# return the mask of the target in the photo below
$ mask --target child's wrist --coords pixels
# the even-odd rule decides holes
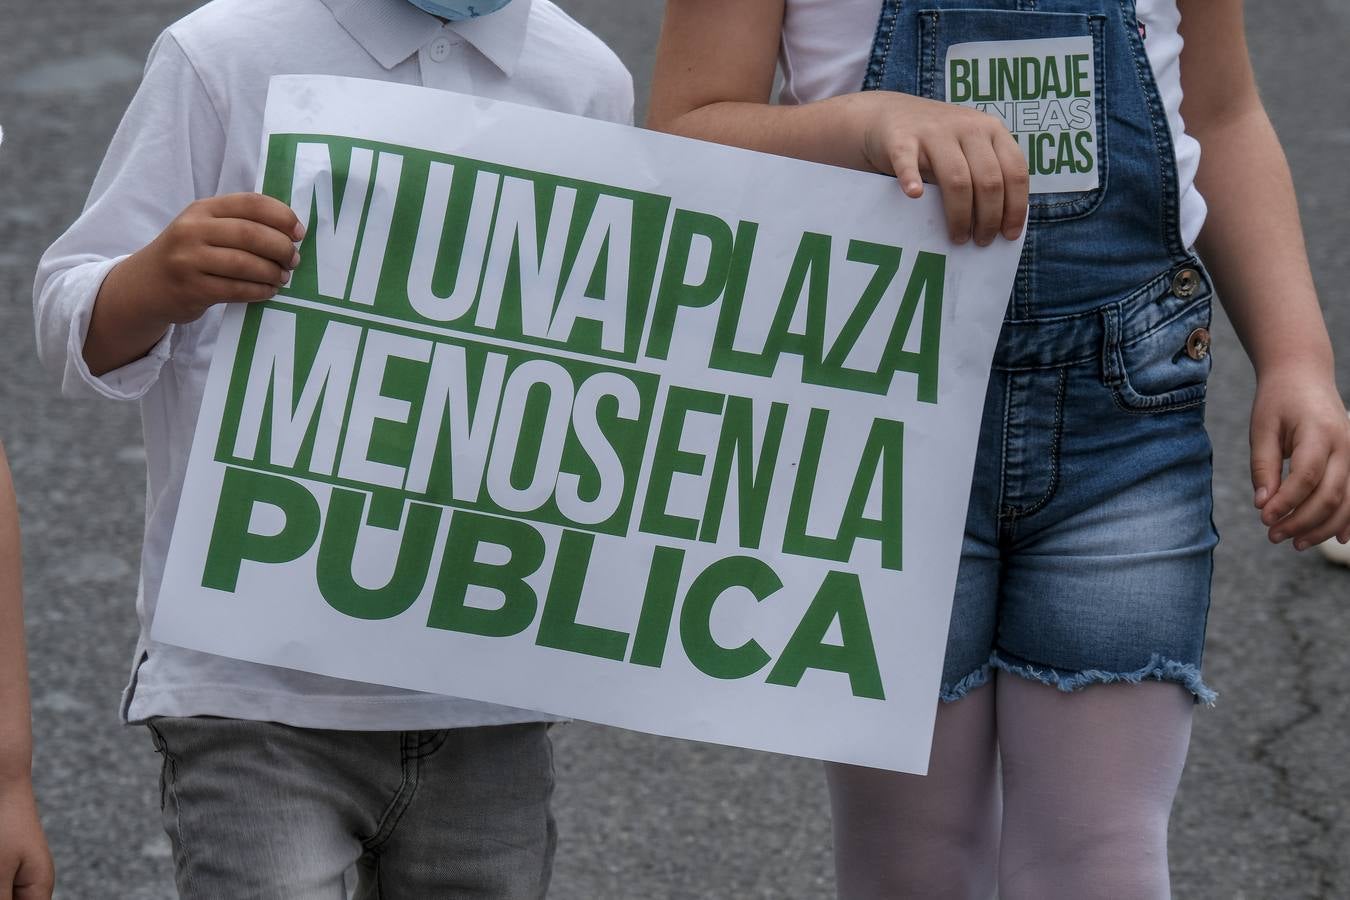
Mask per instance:
[[[1314,353],[1291,356],[1286,355],[1269,360],[1252,361],[1258,384],[1266,383],[1291,383],[1307,385],[1323,383],[1335,385],[1335,368],[1332,355],[1328,352],[1322,354]]]
[[[880,157],[884,156],[884,148],[878,145],[878,135],[875,127],[877,114],[875,92],[861,92],[840,97],[840,129],[849,143],[856,148],[863,161],[873,170],[882,170],[886,165]]]
[[[169,309],[164,307],[162,299],[170,293],[162,287],[163,277],[157,277],[155,260],[151,258],[152,248],[148,246],[126,258],[109,272],[97,302],[102,304],[122,328],[139,334],[152,332],[163,334],[174,322]]]
[[[141,251],[124,259],[109,271],[96,297],[83,347],[83,354],[86,365],[95,376],[101,376],[145,355],[164,335],[172,324],[172,319],[156,306],[156,298],[165,295],[143,269],[145,261]]]

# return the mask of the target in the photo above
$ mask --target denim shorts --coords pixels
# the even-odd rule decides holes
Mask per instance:
[[[944,668],[941,699],[954,701],[1001,669],[1070,691],[1094,683],[1154,679],[1180,683],[1200,701],[1211,703],[1215,696],[1199,677],[1217,533],[1212,522],[1211,447],[1203,423],[1205,384],[1209,369],[1210,280],[1197,260],[1162,273],[1126,298],[1078,314],[1007,320],[1003,328],[987,395]]]

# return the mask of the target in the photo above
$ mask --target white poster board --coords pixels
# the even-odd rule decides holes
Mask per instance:
[[[890,179],[445,92],[337,77],[283,76],[272,80],[259,188],[290,203],[308,225],[300,267],[275,301],[228,311],[213,360],[153,631],[155,640],[256,662],[517,706],[655,733],[912,772],[925,771],[986,378],[1021,245],[951,246],[937,193],[909,201]]]

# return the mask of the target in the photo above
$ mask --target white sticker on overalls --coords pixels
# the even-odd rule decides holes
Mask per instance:
[[[1084,36],[1021,41],[970,42],[950,46],[946,63],[946,100],[983,111],[999,118],[1014,136],[1028,160],[1031,193],[1061,193],[1091,190],[1099,187],[1099,146],[1096,116],[1096,70],[1092,37]]]

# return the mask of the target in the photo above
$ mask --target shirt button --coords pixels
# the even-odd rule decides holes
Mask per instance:
[[[429,54],[435,62],[444,62],[449,56],[454,45],[447,37],[441,36],[433,40],[428,48]]]
[[[1204,326],[1193,330],[1187,338],[1186,347],[1186,353],[1192,360],[1202,361],[1209,355],[1211,340],[1209,331]]]
[[[1194,295],[1200,287],[1201,281],[1199,274],[1195,269],[1187,268],[1177,273],[1172,284],[1172,291],[1174,295],[1182,299],[1187,299]]]

